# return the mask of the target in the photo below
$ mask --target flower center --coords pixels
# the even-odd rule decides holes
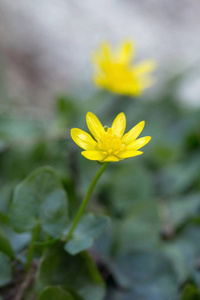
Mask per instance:
[[[103,151],[103,154],[108,155],[117,155],[120,151],[124,151],[126,147],[124,146],[126,145],[122,144],[121,140],[118,136],[114,134],[112,129],[108,127],[107,131],[103,132],[101,135],[101,136],[98,141],[98,149]]]

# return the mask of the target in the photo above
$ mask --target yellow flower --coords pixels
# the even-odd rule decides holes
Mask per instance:
[[[102,44],[99,50],[95,54],[93,58],[94,65],[96,66],[96,73],[94,77],[94,81],[97,86],[101,87],[118,94],[139,96],[145,89],[153,84],[153,78],[148,74],[155,69],[155,62],[152,60],[147,60],[139,63],[134,66],[130,64],[135,52],[134,46],[131,42],[127,41],[120,45],[119,49],[115,52],[113,52],[109,44],[107,43]]]
[[[150,141],[151,137],[149,136],[144,137],[137,139],[144,127],[145,123],[146,122],[142,121],[132,128],[129,132],[124,135],[126,124],[126,118],[124,112],[117,115],[110,128],[106,127],[103,127],[101,123],[97,117],[92,113],[88,112],[86,116],[86,122],[89,130],[93,136],[93,137],[86,132],[80,129],[76,128],[71,129],[71,136],[73,140],[77,145],[85,150],[80,153],[89,160],[94,160],[102,162],[113,162],[117,161],[142,154],[144,152],[138,151],[138,150]]]

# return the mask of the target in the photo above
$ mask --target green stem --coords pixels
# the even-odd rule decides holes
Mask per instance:
[[[83,200],[83,201],[74,219],[70,229],[66,238],[67,241],[72,235],[78,223],[84,212],[85,208],[88,203],[92,192],[98,180],[108,165],[110,163],[106,163],[102,165],[102,166],[97,173],[93,179]]]
[[[29,246],[27,253],[26,259],[26,263],[25,268],[27,272],[28,272],[31,266],[33,255],[34,254],[35,242],[37,238],[39,232],[40,226],[40,225],[41,224],[37,223],[33,230],[32,234],[32,238],[30,243]]]

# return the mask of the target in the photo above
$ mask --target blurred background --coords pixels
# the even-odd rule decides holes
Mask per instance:
[[[158,89],[166,73],[181,72],[185,71],[187,76],[184,85],[180,90],[182,101],[199,106],[200,85],[199,80],[200,56],[199,52],[200,42],[199,30],[200,26],[200,1],[190,0],[181,1],[176,0],[162,1],[155,0],[131,1],[91,1],[87,0],[82,3],[78,1],[56,0],[58,1],[45,0],[40,3],[23,0],[16,1],[10,0],[0,0],[0,28],[1,92],[10,99],[19,103],[51,107],[55,96],[64,92],[76,94],[83,99],[93,88],[91,78],[92,74],[91,55],[104,39],[116,44],[127,38],[137,42],[137,59],[154,57],[158,64],[157,86],[153,89]],[[190,73],[187,69],[193,68]]]
[[[79,127],[86,131],[85,116],[88,110],[95,112],[103,124],[111,125],[113,119],[120,111],[124,111],[127,117],[127,131],[143,119],[147,122],[142,136],[149,135],[153,138],[145,148],[142,156],[111,164],[99,182],[88,209],[97,213],[104,213],[112,217],[110,226],[90,251],[106,283],[106,300],[147,300],[192,299],[180,298],[186,284],[190,283],[194,289],[200,289],[200,40],[200,2],[193,0],[150,0],[130,1],[114,0],[91,1],[45,0],[41,1],[11,0],[0,0],[0,228],[6,232],[12,246],[20,256],[29,242],[29,235],[15,233],[9,223],[8,217],[13,188],[37,167],[49,165],[55,168],[68,194],[70,205],[70,216],[75,212],[95,172],[99,169],[99,165],[82,157],[78,148],[71,140],[69,133],[71,127]],[[119,96],[98,89],[92,84],[93,68],[91,57],[102,41],[109,41],[115,46],[127,38],[137,43],[136,61],[152,58],[157,62],[157,68],[155,72],[156,82],[154,86],[145,91],[141,97],[135,98]],[[3,296],[8,291],[3,290]]]

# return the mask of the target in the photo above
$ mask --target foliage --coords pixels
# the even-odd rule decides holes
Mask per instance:
[[[10,113],[0,119],[0,248],[0,293],[3,299],[12,291],[12,295],[19,294],[19,287],[31,277],[22,299],[99,300],[129,300],[133,299],[154,300],[191,300],[200,298],[200,161],[200,111],[185,109],[176,103],[176,88],[179,81],[170,81],[154,101],[144,101],[122,97],[112,97],[105,93],[101,93],[83,103],[64,95],[57,100],[57,109],[54,118],[31,121],[22,117],[15,120]],[[122,111],[126,114],[128,130],[142,120],[146,121],[144,136],[149,135],[153,138],[146,147],[143,156],[121,161],[110,165],[101,179],[93,195],[88,210],[81,219],[71,238],[67,240],[67,235],[74,216],[94,175],[99,168],[98,163],[85,160],[69,137],[70,128],[76,126],[86,130],[84,117],[88,109],[100,117],[104,125]],[[31,267],[27,263],[32,254],[34,258],[30,263]],[[34,247],[29,247],[31,240]],[[33,231],[36,237],[33,242]]]

